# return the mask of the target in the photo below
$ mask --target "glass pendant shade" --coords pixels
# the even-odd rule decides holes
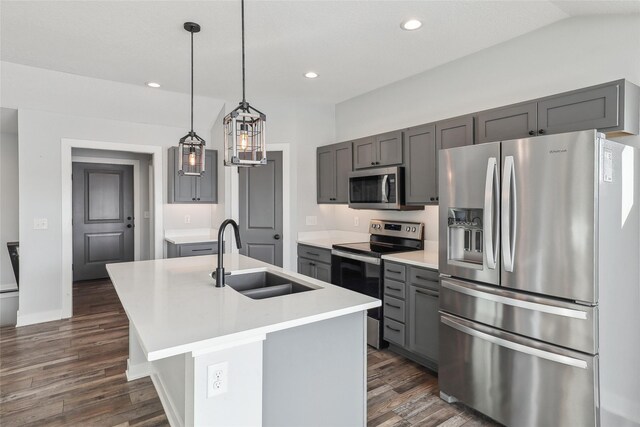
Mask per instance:
[[[190,133],[180,139],[178,147],[178,172],[180,175],[195,176],[200,176],[204,174],[205,170],[205,141],[194,133]]]
[[[225,166],[242,166],[247,167],[263,165],[267,163],[266,152],[266,116],[246,104],[246,111],[242,105],[234,110],[224,118],[224,122]]]

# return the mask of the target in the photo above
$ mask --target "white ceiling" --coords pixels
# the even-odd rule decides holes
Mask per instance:
[[[640,1],[359,1],[286,1],[252,0],[246,2],[247,95],[249,101],[262,97],[295,98],[321,102],[339,102],[497,44],[571,16],[599,13],[640,13]],[[161,82],[163,90],[189,92],[189,34],[181,28],[184,21],[194,21],[202,25],[202,32],[195,35],[196,93],[217,98],[240,99],[240,1],[0,1],[1,28],[1,60],[93,77],[136,84],[152,81]],[[419,18],[425,23],[420,30],[412,32],[401,31],[400,22],[410,17]],[[307,80],[302,74],[312,69],[321,75],[317,80]]]

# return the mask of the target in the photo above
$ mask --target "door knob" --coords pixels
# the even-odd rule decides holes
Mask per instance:
[[[278,240],[282,237],[278,234],[276,234],[272,237],[274,237],[274,239]]]
[[[132,218],[133,217],[129,216],[128,215],[127,220],[131,220]]]
[[[132,228],[132,225],[131,224],[127,224],[127,228]]]

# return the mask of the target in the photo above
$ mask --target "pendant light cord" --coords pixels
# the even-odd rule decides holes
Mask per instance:
[[[191,34],[191,131],[192,137],[194,132],[193,128],[194,128],[193,124],[194,118],[193,120],[194,114],[193,116],[194,104],[194,50],[193,46],[194,42],[193,43],[194,33],[192,29]]]
[[[244,13],[244,0],[241,0],[241,18],[242,40],[242,83],[243,99],[242,103],[244,108],[246,108],[245,85],[245,36]]]

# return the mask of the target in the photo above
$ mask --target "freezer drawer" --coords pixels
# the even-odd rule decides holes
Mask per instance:
[[[599,404],[597,391],[598,356],[591,356],[534,341],[449,315],[441,312],[439,386],[442,392],[508,426],[599,426]]]
[[[477,322],[553,344],[591,354],[598,354],[598,344],[597,321],[598,311],[597,307],[580,305],[563,301],[534,296],[520,292],[516,292],[495,287],[485,286],[450,278],[442,278],[440,296],[440,310]]]

